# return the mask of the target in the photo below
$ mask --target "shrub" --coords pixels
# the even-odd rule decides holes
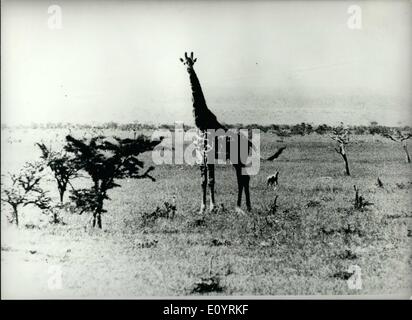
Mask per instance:
[[[12,222],[14,221],[18,226],[19,220],[18,208],[21,206],[25,206],[32,204],[43,210],[46,210],[50,208],[50,203],[51,199],[47,196],[45,191],[40,186],[40,182],[43,177],[44,165],[39,162],[27,162],[18,174],[10,174],[11,185],[5,188],[2,188],[2,201],[8,204],[12,207],[13,213]]]
[[[74,164],[77,169],[85,171],[89,176],[93,183],[93,187],[73,191],[70,197],[81,212],[93,212],[93,227],[97,226],[102,229],[101,214],[106,211],[103,207],[105,200],[109,200],[107,193],[110,189],[121,186],[115,182],[115,179],[130,178],[148,178],[155,182],[155,179],[149,174],[155,167],[150,167],[142,173],[140,172],[145,164],[137,158],[141,153],[153,150],[153,148],[162,141],[150,141],[150,139],[142,135],[139,136],[135,139],[125,139],[114,137],[111,141],[103,136],[92,137],[89,141],[76,139],[69,135],[66,137],[67,143],[64,150],[73,154],[74,158]]]
[[[67,190],[67,186],[73,178],[77,177],[77,172],[78,170],[74,162],[74,158],[69,155],[68,153],[63,150],[57,151],[52,151],[50,147],[48,149],[44,143],[37,143],[37,145],[40,149],[42,153],[41,158],[45,163],[49,167],[53,173],[54,177],[56,181],[61,203],[63,203],[64,198],[64,194]]]

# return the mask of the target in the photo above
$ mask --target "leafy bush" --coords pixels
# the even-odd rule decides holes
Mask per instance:
[[[163,207],[161,207],[157,206],[155,210],[151,212],[144,212],[142,215],[142,225],[145,226],[153,224],[157,219],[161,218],[172,219],[175,217],[176,211],[176,205],[168,202],[164,202]]]
[[[49,148],[43,143],[37,143],[37,145],[40,149],[42,153],[41,158],[45,163],[51,170],[57,183],[57,186],[60,198],[60,202],[63,203],[65,193],[70,180],[77,177],[77,173],[78,169],[75,164],[74,159],[68,153],[63,150],[57,151],[53,151]]]
[[[139,136],[134,139],[125,139],[114,137],[110,140],[103,136],[92,137],[88,142],[84,139],[78,140],[69,135],[66,137],[67,143],[64,149],[75,157],[73,162],[77,170],[83,170],[89,175],[94,185],[90,188],[73,191],[70,197],[75,203],[81,213],[86,212],[93,212],[93,227],[97,226],[102,229],[101,214],[107,211],[103,208],[104,200],[109,200],[107,193],[110,189],[121,186],[115,182],[115,179],[130,178],[140,179],[141,178],[148,178],[155,182],[155,180],[149,173],[155,168],[151,166],[142,173],[139,173],[145,164],[136,157],[143,152],[154,150],[152,149],[162,141],[150,141],[150,139],[142,135]]]
[[[325,124],[321,124],[323,125],[320,125],[314,130],[316,133],[321,135],[326,134],[332,131],[332,127]]]
[[[222,292],[223,288],[220,282],[221,282],[220,277],[216,275],[212,276],[209,276],[200,278],[200,280],[196,282],[191,292],[192,293],[201,293],[199,294],[214,292]]]
[[[389,128],[384,126],[378,125],[373,125],[369,127],[369,133],[373,135],[383,135],[389,132]]]
[[[303,122],[300,124],[298,124],[291,127],[291,133],[294,135],[299,135],[303,136],[309,134],[313,132],[313,127],[309,124]]]

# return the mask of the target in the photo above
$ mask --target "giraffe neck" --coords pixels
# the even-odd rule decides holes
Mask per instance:
[[[189,74],[191,86],[193,107],[193,111],[196,127],[203,131],[209,129],[219,129],[224,127],[217,121],[216,116],[208,109],[203,93],[199,80],[193,67],[189,67],[187,70]]]

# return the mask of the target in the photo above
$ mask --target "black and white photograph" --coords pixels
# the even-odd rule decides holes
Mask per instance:
[[[412,299],[412,170],[412,1],[226,1],[2,0],[1,5],[1,300],[146,299]],[[207,308],[178,306],[167,303],[157,317],[214,315],[248,315],[249,305],[212,305]]]

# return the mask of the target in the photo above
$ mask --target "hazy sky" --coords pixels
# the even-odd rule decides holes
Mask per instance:
[[[412,1],[361,2],[327,1],[286,2],[276,1],[255,2],[249,1],[211,2],[77,1],[7,1],[2,1],[1,42],[1,83],[2,123],[56,122],[62,121],[79,122],[102,121],[172,123],[177,120],[192,124],[190,85],[186,71],[178,59],[184,52],[193,50],[198,59],[195,67],[203,87],[208,104],[222,122],[293,123],[304,121],[315,123],[330,122],[366,123],[373,121],[386,124],[411,124],[411,78]],[[358,4],[362,10],[362,29],[353,30],[347,27],[348,6]],[[48,6],[58,4],[62,10],[62,29],[48,28]]]

